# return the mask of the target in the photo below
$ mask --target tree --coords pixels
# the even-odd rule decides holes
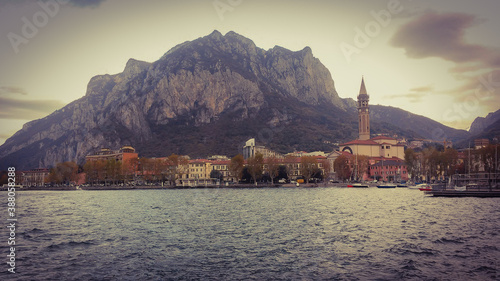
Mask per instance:
[[[280,166],[279,161],[279,159],[274,156],[271,157],[266,159],[266,170],[271,180],[271,183],[274,184],[274,177],[275,179],[278,175]]]
[[[408,173],[413,180],[416,176],[420,176],[418,174],[418,156],[416,152],[412,149],[410,148],[405,150],[405,154],[404,158]]]
[[[454,175],[457,170],[458,164],[458,153],[459,152],[454,149],[449,148],[442,152],[441,155],[441,164],[443,167],[443,171],[445,176],[450,176]]]
[[[52,168],[49,174],[47,181],[50,182],[58,184],[69,184],[72,182],[77,180],[78,165],[74,162],[64,162],[62,163],[58,163],[55,168]]]
[[[315,173],[318,166],[318,162],[315,156],[302,156],[300,160],[301,166],[300,170],[302,175],[306,181],[306,183],[309,183],[309,180],[314,173]]]
[[[123,176],[125,181],[133,180],[139,168],[139,159],[137,158],[132,158],[130,159],[124,160],[124,162],[122,164],[122,174]]]
[[[121,161],[117,161],[116,159],[108,159],[106,162],[106,170],[107,180],[111,181],[114,184],[122,178],[122,165]]]
[[[168,160],[168,177],[171,184],[171,185],[175,186],[176,184],[177,179],[180,179],[187,171],[188,166],[189,162],[187,158],[187,157],[176,155],[178,154],[172,154],[167,158]]]
[[[216,171],[215,169],[210,172],[210,178],[213,179],[218,179],[219,181],[223,181],[223,175],[221,171],[217,170]]]
[[[329,160],[328,159],[324,159],[318,162],[320,163],[318,164],[322,165],[324,172],[323,178],[328,178],[330,174],[331,170],[331,165]]]
[[[484,171],[488,173],[494,172],[495,168],[495,159],[496,161],[495,154],[495,146],[493,145],[488,145],[476,151],[476,152],[478,156],[477,157],[480,161],[484,168]]]
[[[229,168],[231,175],[237,179],[237,181],[240,181],[242,178],[243,174],[244,162],[244,158],[242,154],[238,154],[232,158],[230,163]]]
[[[278,176],[276,176],[280,179],[284,179],[288,180],[288,170],[286,165],[280,165],[278,171]]]
[[[262,176],[263,170],[263,162],[264,164],[263,156],[261,153],[257,153],[252,157],[250,157],[247,161],[247,163],[248,171],[254,181],[255,185],[257,185],[257,180]]]
[[[355,175],[355,179],[358,180],[364,177],[362,176],[366,173],[368,173],[369,163],[369,157],[364,155],[359,155],[356,157],[352,156],[351,159],[351,161],[354,157],[354,163],[357,168],[355,169],[356,173]]]
[[[337,176],[340,180],[345,180],[349,178],[350,178],[351,172],[349,163],[349,159],[345,155],[341,155],[335,159],[334,164],[334,168],[336,172]]]

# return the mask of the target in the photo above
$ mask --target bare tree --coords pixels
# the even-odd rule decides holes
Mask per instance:
[[[271,183],[274,184],[274,177],[275,179],[278,175],[280,166],[279,160],[277,157],[273,156],[269,158],[268,157],[265,161],[266,165],[266,170],[268,174],[271,179]]]
[[[248,171],[255,183],[256,186],[257,184],[257,179],[258,179],[262,176],[263,170],[263,165],[264,161],[263,159],[263,155],[259,153],[256,153],[255,156],[251,157],[247,160],[247,165]]]
[[[318,168],[318,163],[317,159],[313,156],[302,156],[300,160],[301,166],[301,175],[303,176],[307,183],[309,183],[309,180],[314,173],[315,173],[317,168]]]
[[[240,181],[241,180],[244,167],[244,159],[243,155],[239,154],[232,158],[230,163],[229,168],[231,175],[237,179],[237,181]]]

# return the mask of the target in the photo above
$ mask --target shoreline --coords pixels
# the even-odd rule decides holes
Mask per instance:
[[[229,188],[248,189],[271,188],[323,188],[327,187],[332,188],[342,188],[346,186],[342,186],[323,184],[300,184],[298,187],[294,184],[263,184],[259,185],[251,184],[234,184],[226,186],[227,185],[207,185],[185,186],[162,186],[158,185],[150,186],[102,186],[70,187],[30,187],[16,188],[16,191],[76,191],[81,190],[85,191],[90,190],[167,190],[190,189],[206,189]],[[7,191],[7,188],[0,188],[0,191]]]

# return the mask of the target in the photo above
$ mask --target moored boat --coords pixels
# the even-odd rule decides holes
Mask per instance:
[[[397,186],[397,185],[389,183],[387,184],[377,185],[377,188],[396,188]]]
[[[358,183],[353,183],[355,184],[350,184],[346,186],[349,188],[366,188],[370,187],[366,184]]]
[[[421,184],[417,185],[417,188],[421,191],[432,191],[432,187],[430,185],[426,184]]]

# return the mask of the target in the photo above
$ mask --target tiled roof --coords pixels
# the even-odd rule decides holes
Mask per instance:
[[[382,139],[391,140],[397,140],[391,137],[385,136],[378,136],[376,137],[369,139],[372,140],[384,140]]]
[[[346,143],[341,144],[341,146],[354,145],[354,144],[361,145],[379,145],[379,144],[371,140],[361,140],[357,139]]]

